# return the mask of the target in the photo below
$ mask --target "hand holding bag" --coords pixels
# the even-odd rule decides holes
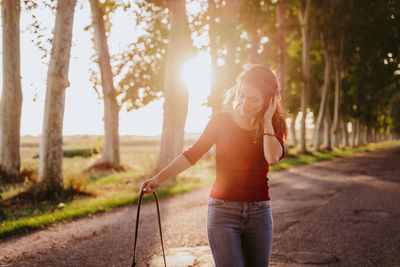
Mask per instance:
[[[136,254],[136,245],[137,241],[138,229],[139,219],[141,202],[143,195],[143,189],[140,193],[140,194],[137,206],[137,212],[136,223],[135,232],[134,247],[133,258],[132,267],[136,266],[135,256]],[[157,209],[158,221],[160,234],[161,240],[162,249],[163,253],[164,265],[166,267],[166,261],[163,243],[162,231],[161,226],[161,222],[159,206],[158,199],[157,195],[155,191],[153,191],[153,196],[154,194]]]

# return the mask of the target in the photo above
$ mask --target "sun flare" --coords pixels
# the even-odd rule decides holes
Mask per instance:
[[[202,96],[207,96],[210,92],[210,84],[212,76],[211,69],[211,62],[210,55],[206,52],[199,52],[196,56],[188,59],[184,65],[181,74],[181,78],[187,89],[191,95]]]

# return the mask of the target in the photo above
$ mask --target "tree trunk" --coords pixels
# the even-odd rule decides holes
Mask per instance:
[[[43,126],[40,147],[40,151],[39,182],[43,185],[44,189],[56,190],[62,188],[63,181],[62,176],[63,138],[62,133],[65,102],[65,89],[69,86],[68,75],[72,35],[74,11],[76,0],[64,0],[58,2],[54,33],[53,43],[47,76],[47,82]]]
[[[283,109],[285,110],[284,105],[285,107],[286,91],[286,58],[287,60],[286,51],[286,36],[285,21],[286,5],[285,1],[281,0],[282,1],[278,1],[277,8],[277,19],[279,35],[279,69],[278,76],[281,93],[281,100],[283,105]]]
[[[334,116],[332,128],[333,142],[332,146],[334,147],[338,147],[339,145],[339,137],[338,139],[339,131],[339,114],[340,100],[342,88],[342,76],[341,57],[337,55],[335,62],[336,71],[335,72],[335,95],[334,112]]]
[[[190,32],[188,27],[184,0],[178,1],[167,1],[170,14],[170,20],[171,28],[169,41],[167,51],[164,87],[165,93],[163,129],[162,132],[159,156],[155,171],[156,172],[164,168],[177,156],[182,152],[184,144],[184,129],[188,108],[188,92],[183,83],[180,76],[183,65],[192,50],[192,46],[190,36]]]
[[[359,145],[363,145],[365,143],[364,140],[364,126],[361,122],[360,124],[359,129]]]
[[[107,41],[103,18],[104,14],[98,0],[90,0],[90,5],[92,13],[92,17],[93,23],[95,44],[98,55],[102,83],[104,102],[104,142],[102,156],[99,163],[104,164],[112,168],[120,168],[119,145],[119,136],[118,132],[119,118],[119,106],[116,100],[116,92],[113,83],[113,78]]]
[[[22,105],[22,91],[21,86],[20,63],[20,1],[8,0],[3,0],[2,2],[3,48],[3,87],[0,105],[0,175],[8,181],[14,181],[19,176],[20,168],[20,153],[19,149],[20,143],[20,125]]]
[[[370,130],[372,130],[372,142],[377,142],[378,140],[377,141],[378,131],[376,127],[374,127]]]
[[[210,95],[208,98],[208,103],[210,107],[211,105],[212,110],[212,114],[214,114],[222,109],[221,103],[223,102],[222,97],[222,86],[219,86],[219,82],[221,81],[220,75],[217,75],[220,70],[217,64],[218,57],[217,56],[217,37],[216,24],[215,20],[216,16],[215,4],[214,0],[208,0],[208,12],[210,17],[209,22],[209,29],[210,51],[211,62],[212,74],[212,78],[210,87]]]
[[[343,136],[343,140],[344,144],[346,147],[349,146],[349,136],[347,126],[347,121],[346,119],[342,119],[342,124]]]
[[[331,134],[331,124],[332,124],[330,116],[328,104],[326,104],[325,107],[324,125],[324,146],[327,150],[331,150],[332,149],[331,142],[332,139]]]
[[[386,141],[390,140],[391,132],[389,126],[387,126],[385,130],[385,141]]]
[[[311,0],[306,0],[304,7],[302,1],[299,15],[301,27],[302,45],[302,68],[303,84],[303,88],[301,98],[301,109],[302,115],[300,129],[300,152],[305,154],[306,150],[306,111],[308,104],[309,79],[310,73],[310,48],[311,42],[309,24],[309,17]]]
[[[289,145],[292,147],[296,147],[297,145],[296,133],[296,129],[295,129],[297,114],[299,113],[293,113],[292,116],[290,126],[290,137],[291,143]]]
[[[361,140],[361,129],[360,120],[358,117],[356,120],[356,130],[355,135],[356,133],[355,141],[355,145],[358,146],[360,145],[362,141]]]
[[[366,129],[366,143],[369,143],[374,142],[372,136],[372,131],[373,129],[371,127],[367,126]]]
[[[354,147],[355,145],[356,128],[356,120],[354,117],[352,120],[352,125],[351,140],[351,146]]]
[[[319,151],[320,143],[320,137],[322,129],[322,124],[327,111],[328,99],[331,81],[331,63],[332,59],[330,51],[329,52],[326,48],[325,52],[324,50],[325,60],[324,83],[322,89],[321,100],[318,117],[315,127],[314,132],[314,138],[313,147],[315,151]]]
[[[339,119],[338,128],[338,134],[337,132],[338,139],[337,148],[340,148],[341,145],[345,143],[344,136],[345,134],[344,133],[343,124],[341,119]]]
[[[354,146],[358,146],[359,144],[359,120],[360,119],[356,118],[354,120],[353,126],[352,145]]]
[[[365,143],[364,136],[365,138],[364,131],[364,125],[360,123],[359,130],[359,145],[361,145],[365,144]]]
[[[368,143],[368,139],[367,135],[368,137],[368,132],[367,127],[363,125],[362,130],[362,144],[366,144]]]

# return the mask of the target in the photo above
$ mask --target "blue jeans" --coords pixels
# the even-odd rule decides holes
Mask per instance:
[[[208,202],[207,231],[208,239],[215,263],[216,267],[244,267],[265,267],[269,265],[272,244],[273,232],[273,224],[269,201],[247,202],[242,202],[222,200],[209,197]]]

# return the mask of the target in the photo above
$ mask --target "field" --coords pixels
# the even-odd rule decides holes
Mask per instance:
[[[154,167],[158,154],[159,137],[122,136],[120,140],[120,149],[121,161],[125,170],[118,172],[114,171],[102,172],[87,171],[88,167],[98,158],[100,154],[85,155],[80,152],[85,151],[94,151],[101,148],[102,140],[100,136],[80,136],[64,136],[64,154],[63,165],[64,187],[72,188],[81,193],[58,201],[20,201],[15,197],[32,185],[37,178],[39,161],[38,156],[40,139],[36,137],[26,136],[21,139],[21,169],[30,175],[23,183],[1,185],[4,215],[0,227],[0,237],[40,228],[59,221],[68,220],[108,210],[114,207],[136,203],[141,183],[148,178]],[[214,156],[209,152],[194,166],[177,176],[161,184],[156,193],[161,197],[189,191],[195,188],[210,186],[215,178]],[[285,159],[272,167],[271,171],[290,168],[290,167],[352,154],[358,152],[366,151],[400,143],[397,141],[371,144],[354,148],[343,148],[339,150],[322,152],[315,152],[304,155],[296,155],[295,151],[289,150]],[[185,148],[189,146],[197,139],[198,135],[186,136]],[[144,200],[149,200],[153,196],[146,196]]]

